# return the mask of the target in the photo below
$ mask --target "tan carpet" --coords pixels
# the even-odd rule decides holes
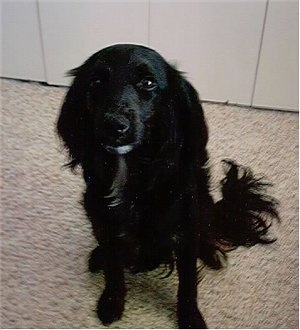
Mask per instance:
[[[2,79],[2,109],[1,128],[2,132],[1,169],[2,173],[1,196],[1,328],[103,328],[94,312],[96,302],[103,287],[102,275],[90,275],[87,271],[87,256],[95,244],[90,227],[78,202],[81,198],[83,184],[82,179],[61,168],[65,158],[59,149],[58,139],[54,136],[54,125],[59,107],[66,90],[62,88],[43,86],[39,84]],[[220,105],[204,104],[210,130],[210,140],[209,145],[214,183],[221,178],[221,158],[230,157],[243,164],[251,166],[255,171],[265,173],[275,184],[272,192],[281,202],[280,210],[283,225],[273,227],[279,241],[271,246],[240,249],[232,253],[229,268],[219,272],[207,271],[199,287],[199,306],[211,328],[298,328],[298,115],[293,113],[247,109]],[[175,275],[168,279],[158,279],[157,272],[127,277],[129,290],[125,314],[122,320],[113,324],[114,328],[176,328],[175,309],[177,279]]]

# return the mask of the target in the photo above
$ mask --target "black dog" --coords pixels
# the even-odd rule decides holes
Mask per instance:
[[[75,77],[65,99],[57,124],[58,132],[69,152],[70,160],[68,165],[72,170],[78,165],[82,166],[86,187],[84,206],[92,225],[94,234],[100,245],[92,252],[89,262],[89,268],[93,272],[103,269],[107,285],[99,301],[97,310],[99,318],[105,325],[121,318],[124,308],[125,289],[124,268],[136,272],[152,270],[163,264],[168,265],[171,272],[176,265],[179,278],[177,313],[180,328],[205,328],[206,324],[197,307],[197,258],[212,268],[221,268],[226,258],[226,252],[239,246],[250,246],[260,243],[264,244],[274,242],[266,236],[273,219],[280,219],[276,210],[277,201],[264,193],[268,185],[262,178],[256,178],[249,168],[239,166],[232,161],[225,160],[226,175],[222,182],[223,198],[215,204],[209,192],[208,155],[206,149],[208,133],[201,105],[196,91],[175,68],[171,66],[155,51],[142,46],[123,44],[109,47],[94,54],[81,66],[69,72]]]

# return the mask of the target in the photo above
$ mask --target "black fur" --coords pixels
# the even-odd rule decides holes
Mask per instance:
[[[57,124],[58,133],[69,153],[70,159],[68,166],[73,169],[78,165],[82,167],[86,186],[84,197],[84,206],[99,245],[92,253],[89,262],[89,269],[93,272],[103,269],[107,285],[98,303],[98,316],[105,325],[122,317],[126,290],[123,269],[128,268],[134,272],[152,270],[163,264],[168,265],[171,272],[176,265],[179,278],[177,314],[180,328],[205,328],[206,324],[197,307],[197,258],[210,267],[218,269],[226,262],[226,252],[241,245],[250,246],[259,243],[263,244],[273,242],[266,235],[273,219],[279,219],[276,209],[277,202],[264,193],[268,183],[253,175],[250,169],[239,166],[231,161],[225,161],[228,168],[222,184],[223,199],[215,203],[209,192],[208,155],[206,149],[208,134],[201,104],[196,91],[182,75],[153,50],[142,46],[122,44],[106,48],[93,55],[81,66],[69,72],[75,78],[66,96]]]

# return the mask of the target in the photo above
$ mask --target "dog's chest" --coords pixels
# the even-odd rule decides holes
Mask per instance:
[[[114,165],[111,169],[111,180],[104,194],[104,201],[109,210],[117,214],[122,218],[116,231],[121,250],[127,251],[123,258],[128,267],[140,271],[155,269],[160,263],[169,264],[172,260],[172,253],[174,245],[173,238],[176,232],[176,221],[179,213],[174,209],[173,204],[177,204],[176,197],[178,190],[174,179],[168,179],[168,175],[163,175],[158,178],[158,171],[151,168],[151,166],[135,166],[124,156],[117,156]]]
[[[127,173],[128,171],[126,162],[123,156],[122,157],[121,155],[117,157],[117,165],[116,169],[111,186],[110,187],[107,194],[103,198],[107,200],[107,205],[110,207],[115,207],[119,205],[123,202],[123,198],[124,188],[127,181]]]
[[[110,181],[104,193],[104,198],[108,207],[112,208],[124,203],[136,204],[136,200],[145,200],[145,196],[149,205],[156,204],[166,203],[166,199],[172,199],[175,191],[178,190],[176,174],[174,172],[174,166],[171,164],[158,164],[160,165],[149,163],[145,164],[131,159],[127,159],[126,156],[118,155],[115,159],[113,164],[107,165],[106,172],[110,174]]]

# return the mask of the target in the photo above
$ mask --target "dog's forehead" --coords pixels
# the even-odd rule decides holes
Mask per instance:
[[[143,71],[150,73],[154,75],[160,75],[161,79],[166,79],[166,70],[167,64],[163,57],[153,50],[149,48],[141,46],[131,45],[117,45],[105,49],[99,52],[98,63],[100,65],[105,65],[116,71],[126,71],[131,72],[137,70]]]

